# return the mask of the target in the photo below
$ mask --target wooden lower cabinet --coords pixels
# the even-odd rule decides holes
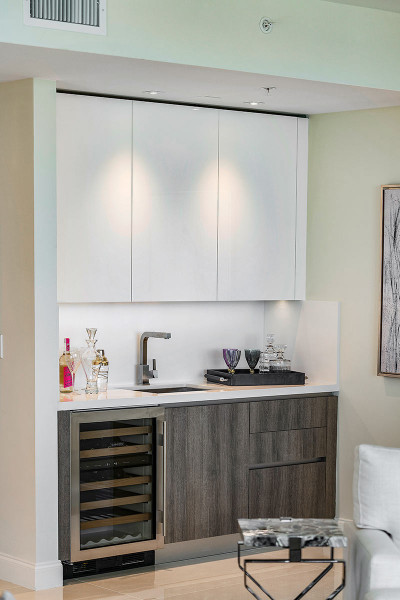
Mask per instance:
[[[238,532],[237,519],[248,517],[248,465],[249,443],[249,403],[234,403],[213,405],[170,408],[166,409],[167,436],[166,447],[166,500],[165,515],[166,543],[177,542],[230,534]]]
[[[167,437],[166,446],[166,502],[165,507],[166,543],[218,536],[238,532],[237,518],[268,518],[286,516],[301,518],[333,518],[335,514],[336,476],[336,438],[337,398],[333,396],[253,400],[222,404],[166,408]]]
[[[296,518],[326,518],[325,479],[325,462],[320,462],[281,466],[250,470],[249,485],[249,518],[278,518],[284,516]]]

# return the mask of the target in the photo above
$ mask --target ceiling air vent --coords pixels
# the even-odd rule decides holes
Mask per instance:
[[[64,29],[77,32],[106,35],[106,0],[24,0],[24,21],[25,25],[44,27],[55,29]]]

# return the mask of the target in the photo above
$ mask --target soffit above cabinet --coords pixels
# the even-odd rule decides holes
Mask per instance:
[[[250,108],[245,101],[264,101],[255,110],[300,114],[313,114],[386,107],[400,105],[400,91],[378,89],[271,75],[185,65],[53,49],[0,43],[0,82],[33,77],[56,80],[58,89],[109,95],[149,99],[148,91],[157,90],[163,92],[156,97],[164,101],[211,105],[219,107]],[[275,87],[274,93],[267,95],[264,87]]]

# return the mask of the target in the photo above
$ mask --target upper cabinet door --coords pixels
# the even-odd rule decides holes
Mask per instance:
[[[217,299],[217,224],[218,202],[218,111],[187,106],[138,102],[133,102],[133,161],[132,188],[133,192],[132,229],[132,301],[204,301]]]
[[[132,133],[132,102],[123,100],[60,94],[57,97],[57,177],[58,217],[58,302],[129,302],[131,298],[131,155]]]
[[[274,300],[295,298],[296,248],[296,231],[297,135],[298,119],[290,117],[220,110],[219,226],[218,263],[218,300]]]

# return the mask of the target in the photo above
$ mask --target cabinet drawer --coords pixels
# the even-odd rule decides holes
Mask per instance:
[[[303,398],[283,399],[267,401],[251,402],[250,407],[250,433],[286,430],[295,429],[302,429],[320,427],[325,427],[327,420],[326,397],[314,397],[310,398]]]
[[[322,518],[326,517],[325,470],[325,462],[316,462],[304,464],[250,470],[249,485],[249,518],[278,518],[284,516],[296,518]]]
[[[325,457],[326,453],[326,428],[313,428],[311,429],[306,429],[275,431],[263,433],[255,433],[250,435],[250,465],[279,462],[308,460],[320,457]]]

